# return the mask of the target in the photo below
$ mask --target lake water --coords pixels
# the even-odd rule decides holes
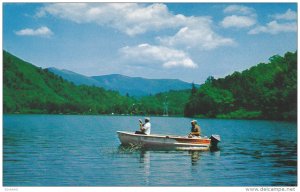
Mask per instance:
[[[10,186],[293,186],[297,185],[297,123],[266,121],[229,120],[198,119],[203,135],[220,134],[222,141],[219,150],[203,152],[147,150],[122,148],[116,134],[116,130],[133,131],[138,128],[138,119],[143,117],[115,116],[37,115],[4,115],[3,120],[3,186]],[[186,135],[190,130],[189,126],[191,119],[187,118],[163,117],[151,117],[152,127],[152,133],[163,133],[179,135]]]

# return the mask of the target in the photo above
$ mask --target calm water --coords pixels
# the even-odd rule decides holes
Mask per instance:
[[[148,151],[136,149],[125,149],[120,146],[116,133],[117,130],[134,131],[137,127],[139,117],[113,116],[76,116],[54,115],[4,115],[3,130],[3,182],[4,186],[283,186],[297,185],[297,125],[292,123],[265,121],[223,120],[198,119],[198,121],[204,134],[209,136],[214,133],[221,135],[220,150],[212,152],[164,151]],[[190,119],[186,118],[158,117],[152,117],[152,133],[163,133],[185,135],[189,132]]]

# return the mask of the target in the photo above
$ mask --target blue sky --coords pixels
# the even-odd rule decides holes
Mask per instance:
[[[297,51],[297,3],[291,3],[153,3],[46,3],[3,3],[3,48],[17,56],[40,67],[55,67],[61,69],[67,69],[87,76],[110,74],[119,74],[149,78],[169,78],[180,79],[188,82],[203,83],[208,76],[223,77],[237,71],[241,71],[261,62],[268,62],[268,58],[276,54],[282,55],[288,51]]]

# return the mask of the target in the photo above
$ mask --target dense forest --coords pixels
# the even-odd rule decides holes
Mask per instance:
[[[286,120],[297,120],[297,52],[293,53],[288,52],[283,57],[276,55],[270,58],[270,63],[261,63],[242,72],[236,72],[223,78],[215,79],[212,77],[208,77],[205,83],[198,88],[192,86],[190,90],[176,91],[172,91],[136,98],[129,96],[123,96],[115,91],[109,91],[102,88],[82,85],[78,86],[54,74],[46,69],[39,68],[16,57],[3,50],[3,109],[4,113],[36,113],[59,114],[126,114],[133,115],[161,115],[166,112],[167,107],[169,115],[180,115],[213,118],[265,119]]]
[[[189,101],[186,105],[184,114],[187,116],[194,116],[216,118],[233,118],[256,119],[292,120],[297,120],[297,52],[293,53],[288,52],[283,57],[276,55],[270,58],[268,64],[261,63],[242,72],[236,72],[223,78],[215,79],[212,77],[208,77],[205,83],[197,90],[194,88],[189,99]]]
[[[4,51],[3,56],[3,83],[3,91],[4,113],[66,113],[76,114],[79,113],[98,113],[102,114],[121,113],[126,113],[131,103],[134,103],[133,99],[121,96],[120,96],[118,92],[108,91],[101,88],[84,86],[76,86],[72,83],[68,82],[48,71],[44,69],[39,68],[21,60],[14,56]]]
[[[109,91],[102,88],[82,85],[77,86],[48,71],[49,70],[39,68],[16,57],[3,50],[3,107],[4,113],[28,113],[67,114],[121,114],[162,115],[165,110],[163,104],[168,97],[169,115],[183,115],[184,106],[190,94],[190,91],[172,91],[164,93],[160,93],[152,96],[148,96],[138,99],[128,96],[123,96],[115,91]]]

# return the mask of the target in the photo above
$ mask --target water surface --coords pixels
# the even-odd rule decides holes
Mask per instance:
[[[199,152],[148,150],[121,147],[116,134],[116,130],[131,131],[137,130],[139,117],[116,116],[36,115],[4,115],[3,122],[3,186],[288,186],[297,185],[297,123],[267,121],[229,120],[198,119],[203,134],[209,136],[214,133],[221,135],[220,149],[216,151]],[[162,117],[151,117],[152,133],[185,135],[189,132],[190,118]]]

